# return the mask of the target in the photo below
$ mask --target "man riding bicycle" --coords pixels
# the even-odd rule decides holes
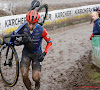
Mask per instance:
[[[38,23],[40,16],[38,12],[34,10],[32,10],[28,12],[26,16],[27,23],[24,27],[20,26],[19,28],[21,28],[19,31],[19,29],[14,32],[17,32],[19,34],[24,34],[28,36],[28,39],[27,37],[23,37],[24,48],[23,48],[21,61],[20,63],[20,67],[23,79],[23,81],[25,85],[28,90],[32,90],[31,85],[31,83],[28,77],[29,68],[31,61],[32,63],[32,78],[35,82],[35,89],[38,90],[40,87],[40,77],[41,67],[41,63],[43,60],[47,52],[51,46],[52,44],[51,39],[47,32],[45,28],[38,24]],[[43,37],[44,39],[47,43],[46,47],[44,52],[42,54],[42,49],[41,47],[42,41]],[[16,42],[19,43],[21,42]]]

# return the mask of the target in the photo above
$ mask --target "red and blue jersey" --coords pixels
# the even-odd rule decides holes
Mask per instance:
[[[15,32],[19,34],[27,34],[30,38],[32,42],[30,43],[28,43],[24,44],[24,49],[26,49],[31,52],[41,52],[42,50],[42,39],[44,38],[47,43],[46,47],[44,52],[46,52],[46,54],[52,44],[51,38],[50,37],[47,32],[45,28],[38,24],[36,25],[34,31],[33,29],[32,35],[30,32],[27,24],[23,26],[22,24]]]

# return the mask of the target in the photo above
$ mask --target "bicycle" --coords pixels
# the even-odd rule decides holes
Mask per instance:
[[[8,43],[10,42],[6,40],[6,38],[15,37],[19,37],[17,36],[6,36],[8,37],[3,37],[3,41],[0,45],[1,45],[0,52],[0,74],[4,82],[5,83],[11,87],[15,85],[17,83],[19,75],[19,61],[18,56],[16,50],[14,46],[15,46],[14,43],[15,42],[12,42]],[[13,78],[10,71],[12,70],[13,72],[11,73],[15,76]]]
[[[0,47],[0,74],[4,82],[5,83],[9,86],[12,87],[17,83],[19,76],[19,60],[16,50],[14,42],[9,42],[9,40],[7,39],[14,38],[17,40],[21,40],[19,39],[25,36],[24,34],[17,35],[18,32],[13,32],[14,34],[12,35],[4,36],[3,39],[0,39],[1,40]],[[41,5],[39,8],[40,3],[38,2],[40,1],[35,0],[33,2],[32,0],[31,6],[29,10],[32,10],[36,8],[37,7],[39,7],[38,10],[37,9],[38,12],[42,10],[44,7],[45,11],[45,15],[42,22],[38,23],[42,26],[43,25],[47,16],[48,10],[48,6],[47,4]],[[13,78],[11,73],[11,69],[13,69],[12,71],[14,71],[13,73],[14,77]],[[23,26],[27,24],[26,21],[23,25]]]

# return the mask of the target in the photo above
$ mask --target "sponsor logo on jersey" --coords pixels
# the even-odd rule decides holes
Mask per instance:
[[[50,36],[48,33],[46,37],[49,38]]]

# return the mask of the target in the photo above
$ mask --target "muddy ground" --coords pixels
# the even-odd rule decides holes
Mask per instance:
[[[90,72],[91,70],[91,48],[92,50],[91,42],[89,39],[90,36],[92,32],[92,24],[91,24],[88,22],[80,24],[64,27],[63,27],[56,29],[56,28],[53,30],[48,30],[49,35],[50,34],[53,44],[50,50],[46,56],[45,59],[42,64],[43,64],[42,68],[41,77],[41,90],[96,90],[98,89],[90,88],[81,88],[79,89],[75,87],[86,86],[95,86],[100,87],[100,84],[95,82],[95,79],[93,82],[92,78],[87,75],[92,72]],[[17,84],[13,87],[9,87],[4,84],[0,77],[0,90],[26,90],[26,89],[22,81],[21,72],[19,78],[19,79]],[[16,47],[18,54],[20,60],[21,57],[21,53],[23,46],[19,46],[21,47]],[[31,66],[30,69],[29,76],[32,82],[33,87],[34,89],[34,82],[32,81],[31,74]],[[87,4],[85,3],[81,3],[74,6],[79,6],[84,4],[85,5]],[[43,43],[43,51],[44,49],[46,44],[44,40]],[[24,12],[22,13],[26,13],[26,9],[22,11]],[[18,14],[19,12],[20,11],[16,12],[15,10],[15,14]],[[61,6],[60,8],[66,8]],[[98,4],[98,2],[95,3]],[[72,7],[75,5],[71,6]],[[5,13],[4,11],[3,13]],[[99,88],[98,90],[100,90]],[[69,6],[70,8],[70,5]],[[59,6],[58,7],[59,9]]]

